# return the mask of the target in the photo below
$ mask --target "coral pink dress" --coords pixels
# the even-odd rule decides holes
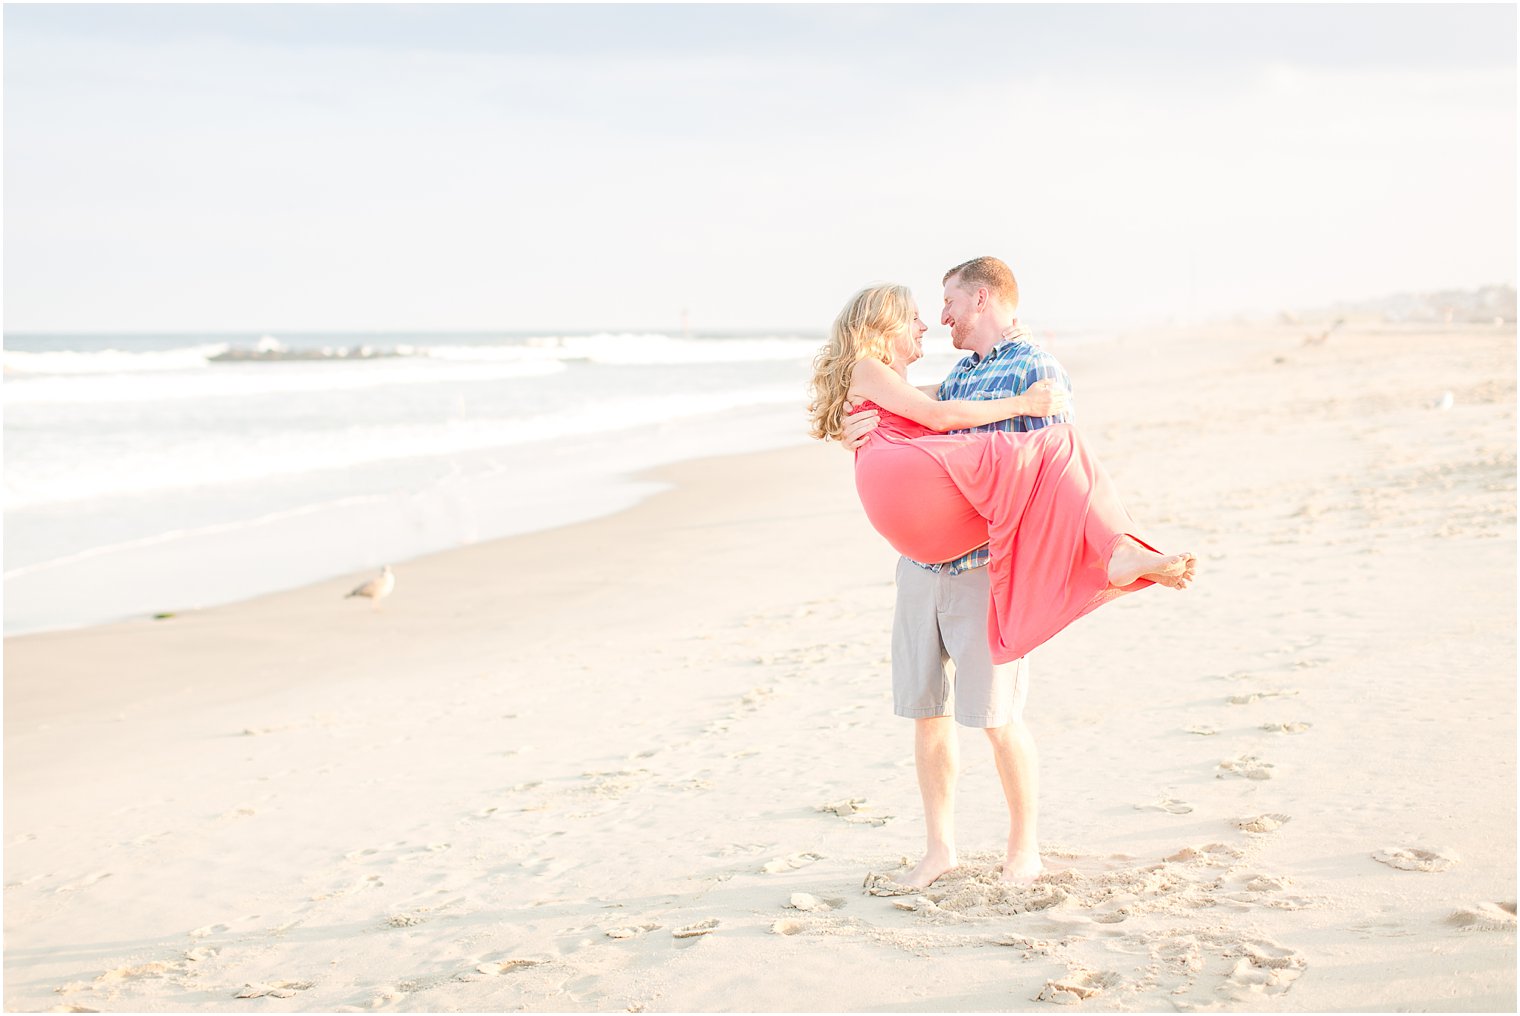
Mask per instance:
[[[867,401],[860,408],[876,408],[880,424],[856,455],[855,472],[858,493],[870,523],[904,556],[922,562],[950,561],[983,544],[990,544],[989,644],[994,662],[1005,663],[1020,658],[1093,609],[1122,595],[1154,584],[1143,579],[1121,588],[1107,583],[1107,564],[1122,536],[1133,536],[1133,524],[1110,479],[1070,424],[1058,424],[1026,433],[994,431],[950,435],[938,433]]]

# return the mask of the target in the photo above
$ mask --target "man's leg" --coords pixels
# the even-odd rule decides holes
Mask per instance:
[[[947,587],[939,622],[944,642],[955,663],[954,714],[958,724],[986,729],[1010,816],[1010,830],[1002,877],[1009,881],[1030,881],[1040,873],[1040,861],[1037,834],[1038,786],[1038,761],[1034,740],[1021,719],[1028,689],[1028,666],[1024,659],[1001,665],[993,664],[987,644],[987,617],[990,589],[986,567],[954,576]]]
[[[1002,875],[1004,882],[1030,882],[1042,871],[1037,834],[1038,788],[1038,759],[1034,741],[1021,718],[1015,718],[1003,726],[986,729],[1002,785],[1010,816],[1010,829]]]
[[[953,823],[954,797],[959,768],[958,735],[952,718],[945,716],[915,719],[915,762],[926,822],[926,847],[924,857],[902,881],[917,888],[926,888],[957,863]]]
[[[941,577],[904,559],[899,562],[892,648],[894,712],[914,720],[915,764],[926,820],[926,855],[902,881],[917,888],[925,888],[956,864],[953,816],[955,786],[959,770],[958,733],[949,715],[951,690],[945,671],[946,654],[939,630],[937,603]]]

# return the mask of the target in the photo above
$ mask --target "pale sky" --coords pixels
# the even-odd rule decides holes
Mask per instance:
[[[694,328],[823,329],[854,289],[881,279],[911,284],[932,324],[945,267],[984,253],[1010,261],[1024,290],[1023,320],[1040,327],[1116,325],[1308,306],[1403,291],[1515,282],[1516,248],[1516,16],[1514,6],[511,6],[96,6],[4,6],[4,326],[7,332],[675,328],[687,308]]]

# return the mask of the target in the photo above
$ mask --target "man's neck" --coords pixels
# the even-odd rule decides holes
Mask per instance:
[[[1014,317],[1010,316],[999,321],[989,322],[988,335],[976,335],[976,341],[969,349],[980,358],[985,358],[997,344],[1009,338],[1019,330],[1018,320]]]

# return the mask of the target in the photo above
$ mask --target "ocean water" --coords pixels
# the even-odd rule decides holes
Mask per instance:
[[[652,333],[550,335],[6,336],[4,347],[4,629],[14,634],[214,605],[496,537],[540,530],[621,510],[658,489],[633,475],[659,463],[806,443],[806,383],[821,334],[673,335]],[[941,378],[958,356],[942,336],[913,370],[917,384]]]

